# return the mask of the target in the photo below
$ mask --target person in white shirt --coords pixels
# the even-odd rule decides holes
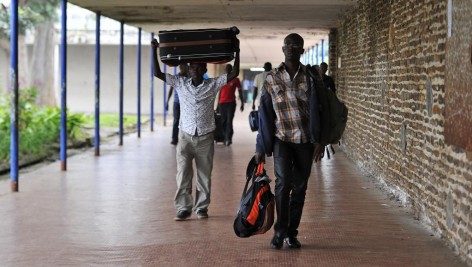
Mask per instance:
[[[260,94],[258,94],[258,91],[262,89],[263,84],[269,71],[272,69],[272,65],[270,62],[266,62],[263,67],[264,69],[264,71],[263,72],[256,75],[254,79],[253,86],[254,86],[253,93],[253,103],[252,110],[255,110],[256,102],[256,100],[258,104],[260,100]]]
[[[211,174],[213,165],[215,120],[213,107],[216,96],[221,87],[238,76],[240,68],[239,45],[239,39],[237,43],[234,64],[232,71],[215,78],[203,79],[207,70],[206,63],[191,63],[189,69],[189,77],[166,74],[161,71],[157,56],[158,41],[155,39],[151,42],[153,54],[154,75],[174,88],[178,92],[181,109],[179,140],[176,150],[177,168],[177,191],[174,200],[174,204],[177,210],[174,220],[179,221],[185,220],[191,216],[192,210],[196,212],[198,219],[208,219],[208,207],[210,203],[211,183]],[[193,169],[192,163],[194,159],[197,171],[195,204],[193,205],[192,191]]]

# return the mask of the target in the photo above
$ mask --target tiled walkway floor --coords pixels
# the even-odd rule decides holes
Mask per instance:
[[[140,140],[134,135],[126,136],[123,148],[113,144],[101,146],[101,157],[94,157],[93,150],[68,158],[68,172],[61,172],[59,163],[54,163],[20,175],[20,193],[9,193],[9,180],[0,181],[0,266],[382,266],[441,266],[465,266],[440,240],[427,231],[404,210],[375,187],[339,149],[334,158],[313,166],[299,236],[303,246],[300,250],[283,249],[277,252],[268,246],[273,232],[243,240],[235,236],[232,226],[243,184],[246,165],[254,151],[255,133],[250,133],[247,121],[247,112],[237,113],[235,124],[236,132],[231,148],[216,144],[213,175],[212,196],[208,220],[198,220],[194,214],[189,221],[174,222],[173,197],[176,189],[175,176],[176,170],[175,149],[170,143],[171,127],[158,127],[155,132],[144,131]],[[274,178],[271,157],[267,167],[269,175]]]

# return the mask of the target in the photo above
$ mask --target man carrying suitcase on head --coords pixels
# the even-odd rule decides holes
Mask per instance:
[[[213,163],[214,147],[214,138],[213,133],[215,129],[214,102],[218,92],[221,87],[239,75],[240,66],[239,49],[239,40],[236,39],[236,52],[232,71],[215,78],[203,79],[207,70],[206,63],[191,63],[189,69],[190,78],[163,73],[160,68],[157,56],[157,49],[160,45],[155,38],[151,43],[153,54],[154,75],[176,89],[180,99],[181,111],[179,141],[176,149],[177,169],[177,190],[174,201],[177,212],[174,220],[183,221],[190,217],[193,209],[199,219],[208,219],[208,207],[210,203],[211,183],[211,175]],[[197,174],[195,203],[193,206],[192,190],[193,168],[191,163],[195,160]]]

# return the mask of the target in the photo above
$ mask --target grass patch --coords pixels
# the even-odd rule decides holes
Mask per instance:
[[[101,115],[100,113],[100,127],[119,127],[119,115],[117,114],[102,113]],[[137,116],[135,115],[124,115],[123,118],[123,125],[125,128],[129,128],[134,127],[137,123]],[[90,128],[94,128],[95,126],[95,116],[93,115],[85,115],[84,127]],[[148,119],[148,117],[146,116],[141,116],[141,121],[142,123]]]

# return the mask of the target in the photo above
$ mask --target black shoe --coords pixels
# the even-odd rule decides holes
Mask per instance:
[[[272,249],[281,249],[283,245],[283,240],[284,240],[283,236],[277,233],[275,233],[272,239],[270,244]]]
[[[177,145],[178,142],[176,141],[171,141],[171,143],[169,144],[176,145]]]
[[[181,221],[185,220],[191,216],[191,212],[190,211],[182,210],[180,212],[179,210],[174,218],[175,221]]]
[[[198,212],[197,210],[197,215],[198,219],[207,219],[208,217],[208,212],[203,210],[199,210]]]
[[[295,237],[287,237],[284,239],[286,244],[287,244],[289,248],[301,248],[301,244],[297,238]]]
[[[225,145],[228,146],[230,146],[232,143],[232,141],[226,141]]]

